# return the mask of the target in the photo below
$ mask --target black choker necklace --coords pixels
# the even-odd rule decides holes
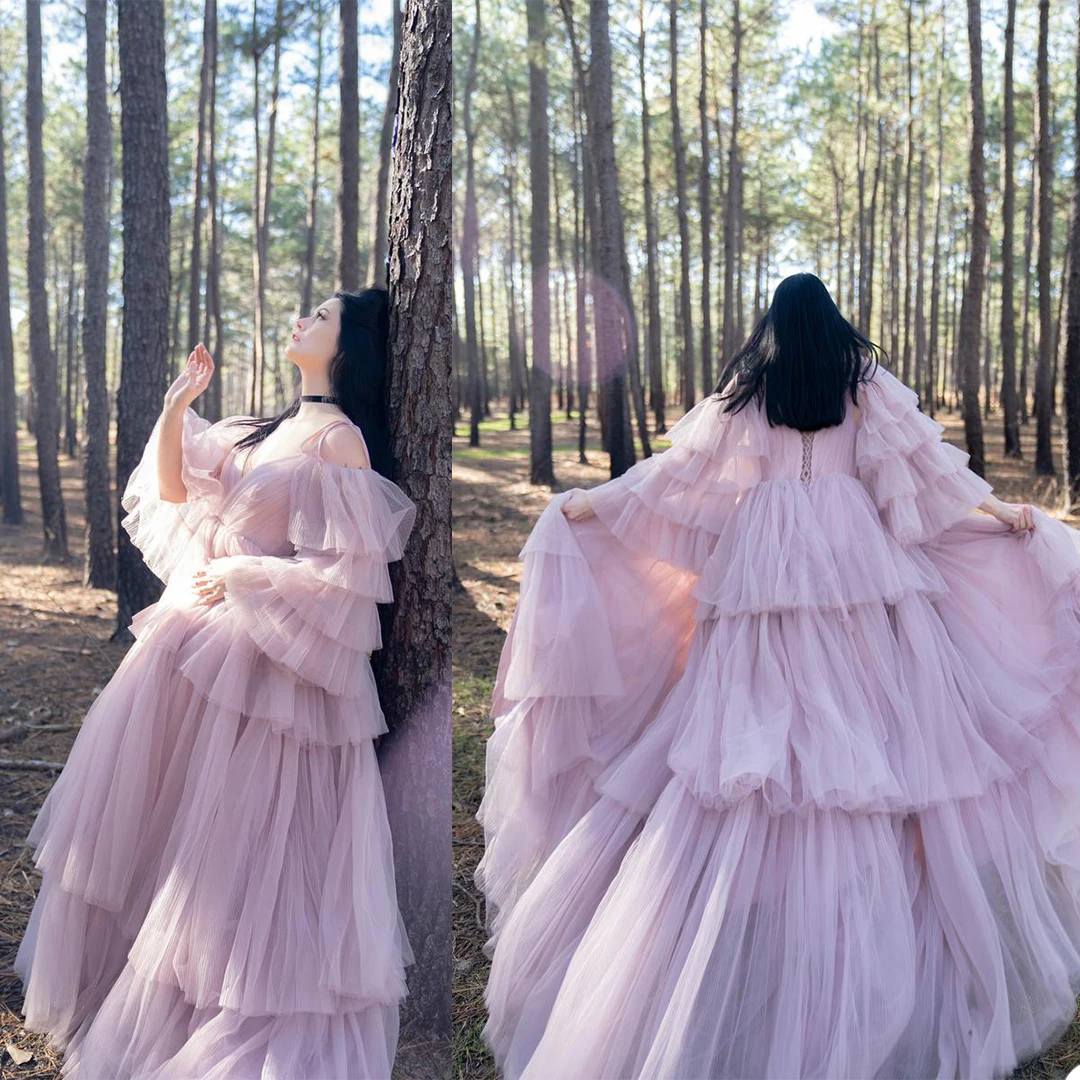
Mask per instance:
[[[337,404],[339,403],[337,398],[332,396],[309,394],[302,394],[299,399],[302,401],[323,402]]]

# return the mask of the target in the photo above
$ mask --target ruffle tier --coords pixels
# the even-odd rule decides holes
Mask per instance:
[[[648,811],[631,809],[610,796],[597,799],[544,864],[502,929],[485,995],[489,1017],[484,1033],[507,1080],[540,1080],[549,1076],[722,1077],[913,1080],[934,1076],[959,1080],[997,1080],[1059,1039],[1073,1019],[1080,985],[1080,738],[1073,724],[1056,726],[1046,760],[972,798],[942,803],[918,815],[927,871],[916,861],[914,823],[899,815],[814,809],[807,815],[771,813],[759,791],[723,811],[704,807],[676,777],[667,782]]]
[[[620,477],[589,490],[588,498],[596,513],[616,538],[633,551],[659,558],[679,568],[699,573],[717,546],[717,540],[747,492],[761,482],[770,450],[769,428],[766,420],[753,403],[735,414],[724,412],[724,403],[712,395],[697,404],[669,429],[670,448],[636,463]]]
[[[175,570],[191,561],[192,552],[202,548],[195,540],[218,511],[225,495],[220,473],[221,465],[235,443],[245,432],[234,423],[236,416],[212,423],[188,406],[183,415],[181,474],[187,491],[187,500],[182,503],[168,502],[160,497],[157,474],[157,463],[161,418],[157,418],[139,462],[130,474],[120,501],[125,514],[120,521],[151,571],[165,583]]]
[[[386,1080],[391,1074],[399,1028],[397,1005],[376,1004],[331,1015],[320,1013],[291,1013],[279,1016],[251,1016],[214,1006],[200,1008],[191,1004],[174,984],[144,979],[129,964],[122,970],[94,1025],[71,1040],[60,1074],[66,1080],[99,1080],[98,1062],[109,1061],[111,1080],[260,1080],[265,1077],[360,1078]]]
[[[856,463],[858,475],[867,485],[881,512],[882,523],[899,542],[905,546],[929,541],[964,518],[993,492],[992,485],[968,468],[969,454],[942,439],[945,426],[918,409],[918,395],[886,369],[879,366],[870,380],[861,387],[864,396],[856,439]]]
[[[65,926],[65,936],[39,935],[33,922],[21,946],[16,967],[27,986],[27,1025],[34,1030],[68,1029],[64,1010],[86,1007],[81,994],[88,972],[115,967],[93,958],[124,955],[142,978],[175,984],[195,1007],[217,1006],[248,1016],[343,1012],[398,1000],[405,995],[404,967],[413,960],[396,900],[391,840],[379,770],[371,739],[334,746],[302,743],[202,696],[165,651],[135,647],[122,662],[127,666],[94,701],[69,760],[26,838],[44,878],[37,909],[43,930]]]

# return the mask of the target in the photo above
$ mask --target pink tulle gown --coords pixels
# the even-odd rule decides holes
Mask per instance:
[[[700,1080],[704,1078],[976,1080],[1003,1076],[1059,1038],[1075,1015],[1080,974],[1080,534],[1037,510],[1035,532],[1016,532],[976,509],[991,490],[902,383],[881,367],[842,424],[810,434],[771,425],[755,405],[727,414],[714,396],[699,403],[671,431],[672,446],[589,493],[598,517],[570,523],[554,497],[525,545],[521,595],[498,673],[482,809],[487,846],[476,876],[487,897],[492,964],[486,1033],[504,1077],[526,1080]]]
[[[416,508],[398,487],[371,469],[340,466],[322,456],[322,437],[338,420],[308,437],[297,454],[243,471],[247,454],[231,447],[247,430],[226,419],[212,425],[189,408],[184,418],[182,471],[189,498],[181,505],[159,499],[156,475],[157,424],[123,495],[124,526],[166,588],[160,600],[139,612],[130,626],[137,640],[88,712],[66,764],[27,837],[44,880],[14,966],[24,982],[26,1025],[67,1050],[61,1074],[81,1080],[345,1080],[389,1077],[397,1042],[399,1001],[405,994],[404,967],[414,960],[396,901],[391,839],[373,739],[386,729],[371,672],[369,653],[381,645],[376,602],[391,600],[387,562],[400,558]],[[223,558],[227,596],[211,605],[196,606],[191,574],[210,560]]]

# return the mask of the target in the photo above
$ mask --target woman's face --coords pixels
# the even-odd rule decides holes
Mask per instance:
[[[341,302],[338,298],[331,298],[316,306],[309,315],[295,319],[293,333],[284,354],[290,360],[303,370],[325,370],[337,350],[340,326]]]

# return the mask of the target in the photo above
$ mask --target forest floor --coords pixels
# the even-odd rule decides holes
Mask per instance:
[[[118,667],[131,643],[109,641],[116,626],[116,596],[112,590],[87,588],[82,582],[85,520],[82,476],[79,461],[61,455],[60,464],[71,559],[67,564],[42,564],[42,528],[35,450],[25,431],[20,429],[19,454],[25,520],[23,526],[0,525],[0,897],[0,1080],[54,1080],[59,1077],[63,1054],[49,1046],[44,1035],[25,1031],[20,1013],[23,999],[22,983],[12,968],[41,880],[24,840],[59,769],[13,768],[11,763],[43,762],[64,763],[87,710]],[[393,1080],[444,1080],[447,1071],[446,1046],[411,1038],[403,1022]]]
[[[485,741],[491,731],[488,709],[502,645],[515,608],[521,567],[517,554],[553,492],[529,483],[529,448],[527,419],[519,416],[519,428],[510,432],[506,414],[498,412],[481,424],[481,447],[468,447],[468,420],[460,422],[454,441],[453,482],[453,559],[462,586],[455,594],[453,642],[454,664],[453,762],[454,766],[454,1080],[495,1080],[495,1067],[480,1034],[485,1021],[483,993],[489,965],[484,953],[483,903],[472,874],[483,852],[483,831],[475,817],[483,791]],[[1021,430],[1025,461],[1002,458],[1002,418],[998,413],[985,420],[988,477],[998,497],[1010,502],[1031,502],[1057,517],[1058,481],[1033,476],[1034,420]],[[590,425],[586,465],[578,464],[576,420],[568,422],[558,414],[553,421],[554,459],[558,490],[576,486],[587,488],[608,479],[606,457],[598,448],[598,431]],[[1058,1046],[1014,1073],[1015,1080],[1061,1080],[1070,1069],[1080,1065],[1080,1023],[1077,1019]],[[963,429],[959,412],[939,411],[936,418],[946,427],[945,438],[963,446]],[[1061,461],[1060,433],[1055,425],[1054,460]],[[1064,517],[1069,524],[1080,527],[1080,519]],[[664,449],[669,443],[657,440],[653,449]]]

